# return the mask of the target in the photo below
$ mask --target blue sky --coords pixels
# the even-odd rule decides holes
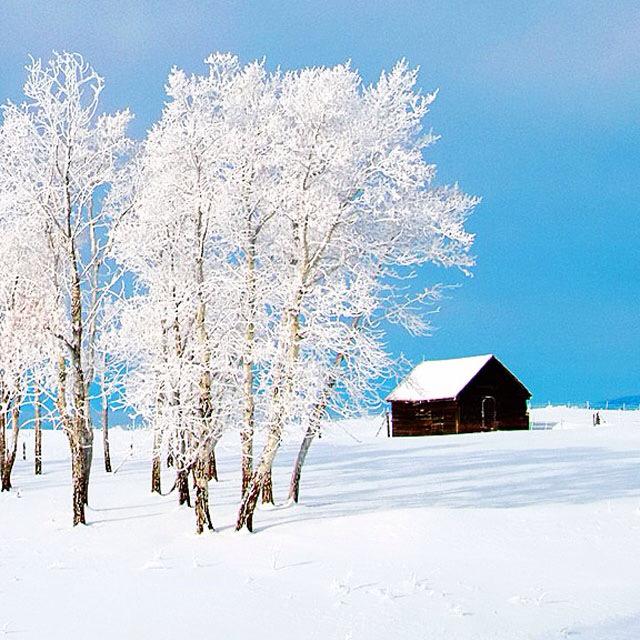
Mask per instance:
[[[428,157],[438,164],[440,182],[458,181],[464,190],[484,198],[469,225],[478,236],[475,248],[478,264],[472,279],[444,271],[438,275],[443,281],[462,283],[434,318],[437,329],[431,338],[412,338],[392,332],[389,347],[414,359],[494,352],[532,389],[534,402],[597,400],[640,391],[640,99],[640,5],[636,0],[563,2],[511,0],[356,1],[164,2],[97,2],[4,0],[0,5],[0,97],[18,99],[28,53],[45,58],[52,49],[81,51],[106,79],[105,111],[128,106],[137,114],[132,134],[141,137],[162,109],[164,80],[173,63],[190,71],[203,70],[202,60],[211,50],[233,51],[246,60],[266,56],[270,65],[286,68],[351,61],[369,82],[401,56],[421,67],[420,84],[426,90],[441,89],[428,123],[443,137]]]

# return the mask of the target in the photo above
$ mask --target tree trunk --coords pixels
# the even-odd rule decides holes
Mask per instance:
[[[210,514],[209,507],[208,473],[209,471],[209,454],[206,447],[204,451],[198,454],[198,458],[193,468],[193,474],[195,493],[196,532],[201,535],[206,527],[209,530],[214,530]]]
[[[252,478],[248,485],[241,504],[236,524],[236,531],[241,530],[245,525],[249,532],[253,532],[253,517],[261,489],[260,483],[254,482]]]
[[[189,487],[188,476],[188,472],[184,468],[180,468],[177,472],[176,483],[176,487],[178,491],[178,495],[179,505],[185,504],[189,507],[191,507]]]
[[[11,482],[11,471],[13,466],[13,462],[10,455],[9,455],[3,469],[1,481],[1,487],[0,491],[4,492],[6,491],[10,491],[12,487]]]
[[[37,425],[35,431],[35,454],[34,469],[36,476],[42,476],[42,427],[39,425]]]
[[[169,440],[168,447],[166,462],[168,468],[173,467],[174,465],[174,460],[172,444],[171,440]]]
[[[247,273],[246,280],[247,302],[247,322],[245,332],[245,355],[243,359],[243,373],[244,415],[243,423],[240,434],[241,441],[242,469],[242,495],[245,495],[253,473],[253,445],[255,414],[253,357],[255,337],[255,322],[256,292],[255,269],[255,254],[256,232],[249,232],[250,241],[247,250]]]
[[[316,435],[321,438],[321,421],[325,413],[329,400],[331,391],[335,385],[338,375],[334,375],[327,384],[323,394],[313,408],[306,431],[293,467],[288,498],[296,503],[299,501],[299,493],[301,472],[311,445]],[[337,355],[334,365],[339,366],[343,358],[342,354]]]
[[[210,348],[206,319],[207,315],[207,307],[203,291],[205,282],[204,271],[204,259],[208,225],[203,223],[203,210],[198,206],[196,219],[197,239],[200,249],[196,259],[196,276],[198,303],[196,314],[196,336],[198,341],[201,370],[199,385],[200,396],[198,409],[200,418],[197,459],[193,470],[196,493],[196,514],[198,525],[198,533],[201,533],[205,525],[212,529],[208,503],[208,481],[213,478],[217,479],[217,474],[213,436],[213,426],[212,422],[213,408],[211,393]],[[198,182],[201,175],[198,171]]]
[[[289,499],[298,504],[299,498],[300,481],[302,469],[311,445],[316,435],[321,439],[321,422],[330,400],[331,393],[334,388],[338,378],[339,368],[344,359],[344,353],[338,353],[335,357],[333,368],[334,372],[330,377],[324,390],[322,395],[314,406],[310,418],[309,423],[294,465],[291,478],[289,492]],[[356,329],[361,321],[361,317],[357,317],[353,322],[353,328]]]
[[[93,453],[93,431],[91,422],[90,407],[82,362],[83,329],[82,306],[82,295],[74,244],[71,240],[70,247],[70,259],[73,266],[70,301],[71,328],[72,340],[67,345],[69,352],[69,364],[73,372],[72,403],[71,416],[66,404],[65,396],[66,380],[66,362],[61,357],[61,371],[59,371],[59,395],[58,400],[60,414],[68,429],[72,460],[73,496],[73,525],[86,524],[85,511],[84,507],[88,504],[90,475]]]
[[[263,481],[262,488],[262,504],[269,504],[274,505],[273,488],[272,473],[272,469],[269,469]]]
[[[252,477],[253,471],[253,430],[247,430],[243,428],[240,435],[241,439],[242,472],[242,495],[245,494]]]
[[[88,503],[88,491],[93,448],[93,431],[89,422],[83,413],[78,413],[70,421],[67,417],[67,431],[71,452],[73,492],[72,496],[73,516],[73,525],[86,524],[85,507]]]
[[[151,492],[161,494],[161,435],[159,431],[155,430],[154,435],[152,466],[151,488]]]
[[[218,481],[217,465],[215,451],[215,445],[211,444],[209,447],[208,457],[207,464],[207,476],[208,480],[213,480]]]
[[[75,414],[70,417],[66,404],[66,383],[67,375],[65,358],[61,356],[58,362],[58,395],[56,401],[59,414],[69,441],[71,457],[73,526],[86,523],[85,512],[85,507],[88,503],[88,492],[90,471],[92,459],[93,433],[89,419],[85,417],[87,409],[86,392],[82,378],[74,383],[74,402]],[[75,367],[81,377],[82,371],[77,366],[80,358],[75,354]]]
[[[4,468],[6,463],[6,414],[4,410],[0,406],[0,475],[4,472]]]
[[[109,411],[107,396],[103,394],[102,399],[102,431],[105,471],[111,474],[112,470],[110,455],[110,450],[108,426],[109,419],[108,415]]]
[[[86,480],[85,457],[81,441],[70,435],[70,444],[72,459],[72,473],[73,495],[72,499],[73,507],[73,527],[82,524],[86,524],[85,512],[86,498],[86,488],[87,484]]]
[[[42,475],[42,438],[41,419],[40,412],[39,397],[36,395],[36,402],[34,411],[35,415],[35,422],[34,426],[35,432],[34,467],[35,475]]]
[[[89,505],[89,485],[93,454],[93,431],[90,424],[83,429],[81,438],[83,458],[83,482],[84,486],[83,493],[83,497],[85,505]]]
[[[72,224],[73,210],[70,193],[70,177],[68,172],[71,146],[67,146],[66,172],[64,176],[65,184],[65,200],[64,204],[66,221],[64,232],[67,257],[69,269],[68,293],[69,297],[69,324],[70,334],[68,338],[61,336],[60,342],[62,351],[58,355],[58,390],[56,403],[60,419],[68,437],[72,463],[73,505],[73,525],[85,524],[85,507],[88,503],[90,474],[93,452],[93,437],[88,390],[92,375],[85,379],[85,371],[83,365],[83,346],[85,342],[83,311],[83,291],[81,281],[81,252],[76,243],[77,238]],[[67,366],[72,372],[70,394],[67,398]],[[91,330],[87,337],[91,340]]]
[[[263,449],[259,463],[243,496],[236,523],[236,530],[240,530],[246,526],[249,531],[253,530],[252,520],[261,490],[266,479],[271,472],[273,462],[281,442],[282,433],[293,388],[293,382],[294,368],[299,356],[300,337],[299,330],[300,321],[298,311],[302,297],[302,289],[298,289],[294,303],[288,313],[285,323],[287,345],[279,373],[274,381],[271,399],[271,418],[269,422],[267,441]]]
[[[92,433],[87,427],[83,417],[74,418],[72,427],[67,426],[67,434],[69,442],[71,455],[72,489],[73,526],[86,523],[85,512],[85,507],[88,503],[89,472],[92,459]],[[72,422],[66,419],[67,423]]]
[[[313,440],[316,434],[316,430],[313,425],[309,425],[304,437],[293,468],[290,484],[289,493],[289,499],[296,503],[299,501],[299,491],[302,468]]]
[[[246,526],[249,531],[253,531],[253,515],[265,480],[271,469],[272,463],[280,443],[281,431],[281,425],[279,420],[270,431],[260,462],[252,477],[242,500],[237,519],[236,526],[237,532]]]
[[[188,507],[191,507],[191,503],[189,489],[189,470],[185,467],[184,462],[187,449],[186,434],[182,433],[179,436],[179,447],[178,456],[175,460],[175,464],[177,472],[176,486],[178,490],[179,502],[180,505],[187,504]]]
[[[12,427],[12,442],[11,447],[7,452],[1,474],[1,492],[10,491],[12,487],[11,480],[11,476],[14,464],[17,456],[19,431],[20,399],[15,397],[12,407],[10,411]]]

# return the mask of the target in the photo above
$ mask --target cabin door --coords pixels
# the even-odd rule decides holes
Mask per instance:
[[[482,424],[483,430],[494,430],[496,425],[496,402],[494,397],[490,396],[486,396],[482,398],[481,412],[482,416]]]

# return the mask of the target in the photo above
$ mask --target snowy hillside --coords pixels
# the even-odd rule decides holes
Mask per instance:
[[[102,471],[100,458],[94,461],[88,527],[71,528],[68,452],[62,433],[44,433],[44,477],[32,476],[31,431],[23,432],[30,458],[16,463],[13,492],[0,495],[0,636],[30,639],[102,638],[277,638],[358,640],[404,638],[437,640],[636,639],[640,633],[640,412],[600,411],[604,424],[593,428],[591,411],[551,407],[532,411],[532,422],[555,427],[533,431],[387,440],[379,418],[328,426],[312,448],[302,479],[301,505],[256,513],[256,534],[233,532],[240,480],[236,441],[219,444],[220,483],[212,483],[212,513],[217,533],[197,537],[193,532],[193,515],[176,504],[175,496],[160,497],[149,494],[151,441],[147,432],[112,431],[112,455],[117,473],[110,478]],[[284,446],[273,469],[276,497],[285,495],[295,442]]]

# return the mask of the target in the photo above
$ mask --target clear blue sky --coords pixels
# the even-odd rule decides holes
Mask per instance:
[[[425,89],[441,88],[429,122],[443,137],[429,157],[438,164],[441,182],[458,181],[465,191],[484,197],[469,226],[477,233],[476,252],[478,263],[473,279],[442,272],[446,282],[464,282],[433,320],[439,328],[431,338],[415,339],[393,333],[389,347],[414,359],[494,352],[532,389],[534,402],[597,400],[640,391],[640,4],[637,0],[553,2],[545,0],[320,1],[192,2],[39,1],[5,0],[0,5],[0,97],[18,99],[28,53],[45,58],[52,49],[81,51],[106,79],[105,110],[128,106],[137,114],[133,134],[139,137],[159,114],[163,99],[163,83],[173,63],[190,71],[203,70],[202,60],[211,50],[233,51],[246,60],[266,56],[270,64],[289,68],[351,60],[369,82],[401,56],[421,67],[420,84]]]

